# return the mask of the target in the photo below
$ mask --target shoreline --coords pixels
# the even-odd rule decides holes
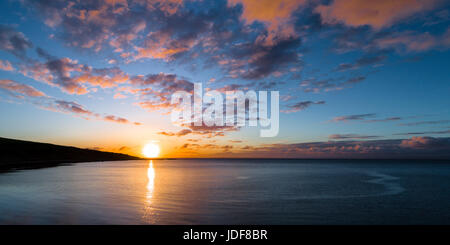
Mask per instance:
[[[99,162],[120,161],[143,160],[147,160],[145,159],[114,159],[104,160],[94,159],[92,160],[68,160],[46,161],[38,161],[28,162],[16,163],[4,164],[0,165],[0,174],[4,173],[17,171],[24,170],[31,170],[36,169],[49,168],[63,166],[67,166],[79,163],[87,162],[85,163],[94,162]]]

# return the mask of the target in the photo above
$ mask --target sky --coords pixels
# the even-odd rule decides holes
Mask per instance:
[[[0,137],[46,142],[142,156],[142,147],[151,141],[161,147],[160,157],[253,157],[328,158],[450,158],[450,2],[443,0],[382,0],[376,1],[354,0],[213,0],[89,0],[85,1],[7,0],[0,3]],[[193,83],[202,83],[204,90],[231,91],[280,91],[279,133],[276,137],[260,138],[258,127],[173,125],[170,118],[172,93],[181,90],[192,92]]]

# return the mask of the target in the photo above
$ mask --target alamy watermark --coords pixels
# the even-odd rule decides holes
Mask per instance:
[[[171,119],[174,124],[186,126],[188,125],[212,127],[217,126],[234,126],[241,127],[246,126],[247,121],[249,127],[257,127],[259,121],[260,131],[260,137],[274,137],[278,135],[279,129],[279,91],[270,91],[270,117],[269,119],[268,96],[268,91],[258,91],[258,93],[253,90],[248,90],[244,93],[243,91],[225,91],[225,104],[222,93],[216,90],[212,90],[208,91],[203,95],[202,83],[194,83],[193,102],[192,107],[192,93],[185,91],[178,91],[173,94],[171,98],[171,104],[178,105],[172,110]],[[224,114],[224,106],[225,108],[225,117]]]

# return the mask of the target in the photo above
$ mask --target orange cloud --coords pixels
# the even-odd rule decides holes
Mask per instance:
[[[145,2],[148,9],[150,10],[159,9],[165,13],[167,15],[172,15],[176,13],[179,8],[183,6],[183,0],[140,0],[141,2]]]
[[[395,35],[382,38],[375,40],[375,44],[381,48],[404,48],[404,50],[409,51],[420,52],[429,50],[435,48],[448,48],[450,45],[450,27],[444,34],[440,35],[432,35],[427,32],[422,34],[418,34],[413,32],[402,32]]]
[[[13,71],[14,69],[14,68],[9,61],[4,61],[0,60],[0,69],[2,70],[9,71]]]
[[[116,99],[123,99],[128,97],[120,93],[116,93],[113,98]]]
[[[358,26],[369,25],[376,29],[392,26],[395,22],[400,21],[415,14],[433,9],[442,1],[438,0],[378,0],[374,1],[358,0],[335,0],[329,5],[320,5],[314,10],[321,14],[323,23],[334,24],[343,23],[349,26]]]
[[[135,59],[150,58],[155,59],[172,60],[173,56],[187,51],[197,44],[197,41],[194,39],[179,41],[175,39],[171,39],[170,35],[168,33],[158,32],[153,32],[148,38],[145,43],[145,47],[135,47],[138,53],[135,57]]]
[[[57,87],[70,94],[77,94],[79,95],[88,93],[89,91],[87,86],[106,88],[114,87],[119,84],[129,82],[129,76],[118,67],[106,68],[96,68],[83,64],[79,64],[78,61],[67,58],[60,58],[48,57],[47,62],[32,61],[22,64],[19,71],[23,75],[48,84]]]
[[[28,85],[23,84],[10,80],[0,80],[0,88],[1,88],[7,91],[17,93],[22,95],[26,95],[32,97],[45,97],[46,95],[42,92]]]
[[[243,10],[242,18],[249,24],[253,23],[255,20],[263,23],[267,26],[268,36],[259,36],[257,41],[261,41],[268,45],[273,45],[276,41],[277,38],[286,38],[295,36],[294,26],[289,23],[291,15],[301,5],[305,4],[306,0],[281,0],[277,1],[271,0],[229,0],[228,5],[233,6],[237,4],[242,4]]]
[[[111,115],[109,115],[104,117],[104,120],[114,122],[126,124],[130,122],[128,120],[124,118],[118,117]]]
[[[410,139],[406,139],[401,142],[401,146],[403,147],[412,148],[424,148],[432,146],[436,147],[437,145],[438,147],[441,142],[440,143],[439,138],[427,137],[418,137],[414,136]]]

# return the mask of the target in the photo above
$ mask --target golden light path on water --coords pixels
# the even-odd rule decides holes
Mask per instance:
[[[153,162],[151,159],[147,170],[148,183],[147,184],[147,201],[151,203],[152,195],[153,195],[154,187],[155,171],[153,166]]]
[[[152,211],[153,209],[152,204],[152,200],[154,192],[154,191],[155,171],[152,160],[150,160],[147,170],[147,184],[146,188],[147,190],[146,194],[144,216],[143,215],[144,222],[151,222],[151,221],[147,219],[152,216]]]

